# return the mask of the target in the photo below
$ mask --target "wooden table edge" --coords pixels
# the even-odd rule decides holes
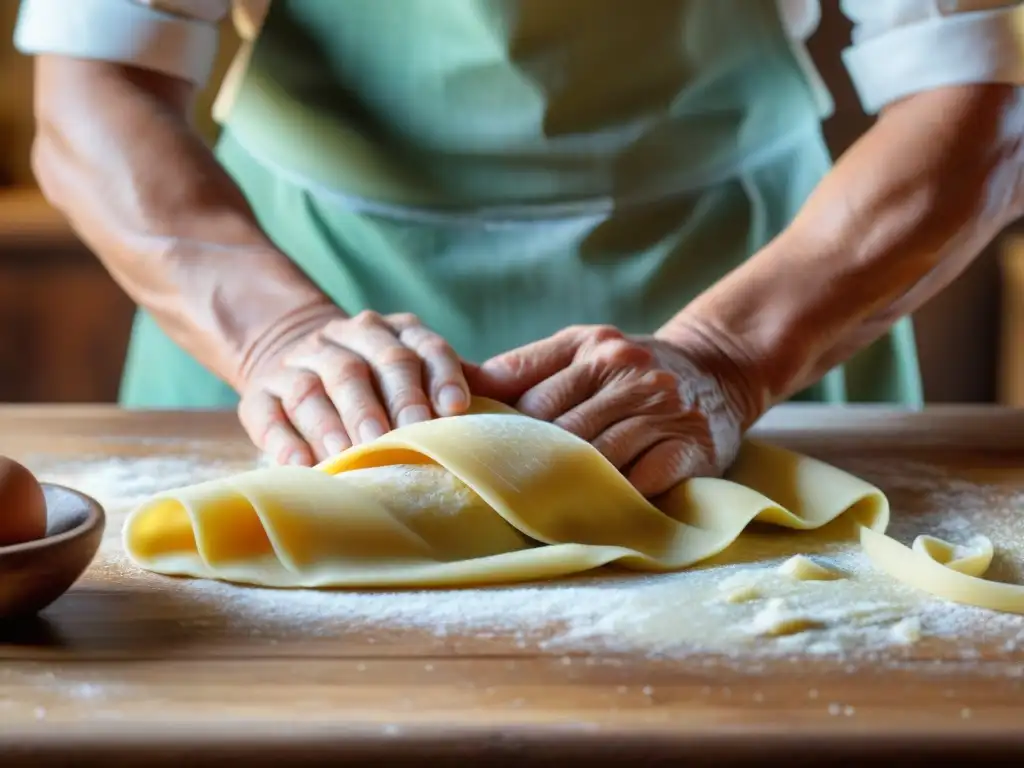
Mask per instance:
[[[906,752],[918,757],[964,751],[979,759],[988,753],[1024,756],[1024,729],[919,727],[885,732],[848,723],[841,727],[734,726],[708,731],[672,731],[672,724],[644,728],[633,723],[627,728],[592,723],[502,724],[454,727],[445,723],[409,724],[325,722],[316,724],[298,723],[235,722],[207,728],[170,722],[141,726],[111,725],[97,721],[68,725],[57,732],[49,728],[17,730],[0,728],[0,754],[30,754],[43,757],[104,755],[113,759],[149,753],[163,757],[197,755],[239,758],[272,752],[277,759],[316,755],[327,757],[396,757],[402,755],[448,757],[485,752],[514,753],[522,757],[628,756],[632,759],[699,755],[701,759],[779,758],[788,754],[865,758]]]
[[[935,447],[1024,450],[1024,409],[993,405],[932,405],[920,410],[872,404],[835,405],[788,403],[773,408],[751,428],[749,437],[763,439],[835,439],[863,444],[876,442],[889,447]],[[247,440],[233,410],[131,410],[112,405],[78,404],[0,404],[0,432],[19,429],[44,429],[68,437],[100,437],[106,439],[158,439],[183,442],[195,440]]]

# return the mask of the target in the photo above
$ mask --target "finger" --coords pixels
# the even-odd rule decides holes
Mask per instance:
[[[690,440],[676,439],[666,440],[656,444],[642,455],[627,473],[627,477],[638,491],[648,497],[655,496],[665,492],[684,480],[695,477],[716,476],[711,451],[697,438]]]
[[[524,414],[545,421],[555,421],[596,393],[600,387],[600,378],[594,366],[586,363],[578,363],[569,365],[525,392],[517,402],[515,407]]]
[[[259,390],[250,395],[243,396],[238,407],[238,413],[241,424],[253,443],[265,453],[280,464],[290,464],[310,467],[314,462],[314,457],[310,447],[294,428],[290,422],[278,398],[266,390]]]
[[[389,424],[399,427],[433,418],[430,402],[423,385],[423,362],[415,351],[404,345],[387,325],[367,321],[358,326],[358,332],[337,333],[329,326],[324,335],[328,340],[357,354],[369,364],[385,405]]]
[[[480,366],[482,388],[497,399],[516,400],[529,390],[571,364],[579,347],[586,337],[586,329],[573,327],[559,332],[548,338],[533,342],[491,358]]]
[[[336,407],[327,394],[320,377],[312,371],[299,369],[287,369],[278,379],[270,384],[268,388],[280,397],[282,407],[294,427],[312,448],[318,461],[340,453],[352,445]]]
[[[643,453],[668,437],[662,417],[644,415],[630,417],[611,425],[590,442],[594,448],[607,458],[610,463],[620,470],[636,461]]]
[[[418,317],[412,313],[394,313],[384,316],[381,320],[382,324],[386,325],[398,334],[405,330],[422,325]]]
[[[304,360],[304,366],[319,375],[326,393],[340,417],[346,433],[354,445],[370,442],[385,434],[389,428],[389,420],[373,381],[373,375],[366,360],[350,351],[326,342],[317,353]]]
[[[601,433],[614,424],[634,416],[656,414],[675,417],[679,415],[679,409],[673,405],[678,403],[678,382],[673,374],[660,370],[650,370],[638,375],[628,373],[616,380],[606,384],[592,397],[583,401],[555,420],[557,425],[591,442]]]
[[[413,324],[399,330],[399,339],[407,346],[415,351],[421,360],[426,373],[425,387],[428,392],[435,411],[438,415],[452,416],[467,412],[470,405],[470,391],[460,358],[448,343],[438,334],[419,324]]]

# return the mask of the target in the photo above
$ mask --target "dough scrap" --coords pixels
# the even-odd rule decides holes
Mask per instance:
[[[763,596],[761,590],[752,584],[744,587],[740,587],[726,593],[723,599],[726,603],[734,604],[750,602],[758,600]]]
[[[921,620],[917,617],[908,617],[901,620],[893,626],[892,631],[893,638],[899,643],[905,645],[910,645],[920,641],[922,634]]]
[[[767,605],[754,616],[752,628],[754,634],[764,637],[780,637],[798,634],[812,630],[820,629],[825,626],[821,621],[787,609],[784,601],[778,598],[769,601]]]
[[[779,566],[778,570],[781,574],[786,575],[801,581],[830,581],[842,578],[841,573],[822,565],[803,555],[794,555]]]
[[[958,559],[953,547],[937,539],[920,536],[911,549],[885,535],[890,515],[888,500],[878,488],[821,461],[754,440],[747,440],[725,479],[697,478],[680,484],[653,502],[647,500],[590,444],[552,424],[532,419],[493,401],[477,399],[470,414],[412,424],[344,452],[313,467],[268,467],[159,494],[132,510],[123,528],[123,545],[131,561],[155,573],[282,588],[374,588],[468,586],[550,579],[613,564],[638,571],[660,572],[685,569],[722,552],[755,521],[807,532],[845,522],[872,561],[894,578],[942,598],[997,610],[1024,613],[1024,587],[982,580],[992,556],[992,546]]]

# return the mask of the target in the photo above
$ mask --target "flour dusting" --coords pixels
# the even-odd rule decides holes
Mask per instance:
[[[184,632],[242,631],[271,644],[299,638],[345,639],[386,643],[390,632],[416,632],[457,647],[546,650],[553,653],[640,654],[653,659],[705,654],[753,670],[769,659],[799,660],[814,657],[900,663],[918,642],[941,642],[943,658],[971,659],[979,644],[996,642],[1008,652],[1024,644],[1024,618],[950,604],[901,584],[873,568],[850,538],[771,530],[747,533],[727,554],[683,573],[654,575],[612,570],[557,582],[489,588],[391,592],[274,590],[235,586],[213,581],[169,579],[142,572],[126,561],[120,547],[121,526],[128,510],[151,494],[253,468],[254,464],[224,463],[179,456],[171,458],[101,459],[31,465],[42,479],[75,487],[99,499],[111,515],[107,536],[94,569],[107,582],[171,599],[178,605],[178,624]],[[990,537],[998,549],[992,577],[1020,582],[1019,564],[1024,563],[1024,483],[973,483],[949,476],[928,464],[860,461],[842,465],[884,489],[893,503],[891,534],[906,544],[925,532],[961,544],[980,534]],[[845,576],[838,580],[800,581],[779,571],[779,566],[797,553]],[[765,610],[780,613],[790,623],[786,632],[764,632]],[[741,591],[747,599],[731,601],[726,596]]]
[[[401,504],[388,505],[407,519],[421,515],[454,517],[464,512],[467,508],[479,503],[478,495],[451,473],[442,467],[431,464],[400,464],[354,470],[345,473],[346,485],[372,490],[383,486],[388,488],[392,495],[401,499]]]

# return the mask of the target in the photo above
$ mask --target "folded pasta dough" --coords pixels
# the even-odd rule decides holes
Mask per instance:
[[[919,540],[913,550],[885,536],[890,514],[887,499],[879,489],[822,461],[748,439],[724,479],[699,478],[686,481],[652,502],[645,498],[590,444],[552,424],[533,419],[494,402],[477,399],[470,414],[422,422],[397,429],[368,444],[354,447],[312,468],[286,467],[264,468],[159,494],[131,511],[122,538],[128,557],[142,568],[161,574],[214,579],[261,586],[301,588],[378,588],[480,585],[544,579],[582,572],[611,563],[641,571],[671,571],[687,568],[724,551],[753,521],[809,531],[846,517],[873,561],[896,578],[949,599],[1024,612],[1024,589],[982,580],[977,558],[952,562],[938,540]]]

